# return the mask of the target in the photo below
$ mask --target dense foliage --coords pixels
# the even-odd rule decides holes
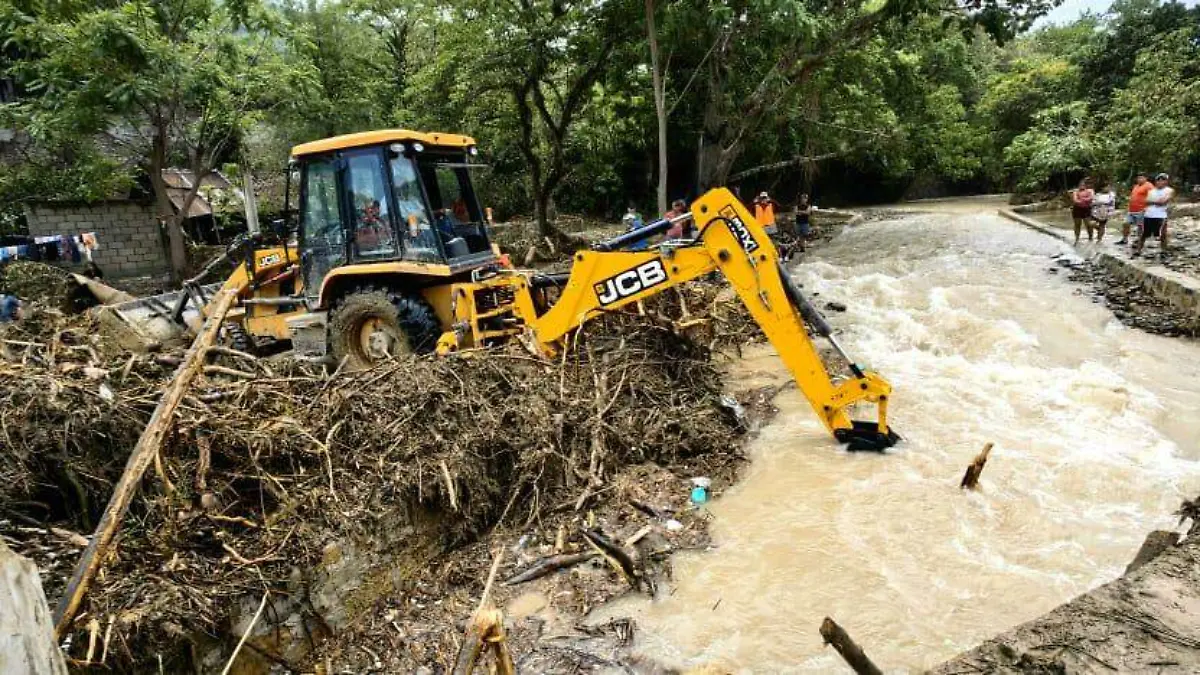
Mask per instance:
[[[1200,182],[1200,8],[1148,0],[1117,0],[1104,18],[1086,17],[1071,25],[1046,29],[1024,38],[1004,52],[990,81],[984,107],[995,121],[992,138],[1003,151],[1008,179],[1027,190],[1064,189],[1086,174],[1125,182],[1137,171],[1172,173],[1181,182]]]
[[[19,131],[0,156],[0,202],[10,215],[23,200],[42,198],[92,199],[123,190],[140,175],[168,213],[153,175],[160,166],[183,166],[202,173],[228,163],[279,176],[291,144],[339,133],[393,126],[462,132],[478,137],[491,168],[482,176],[485,198],[503,216],[528,213],[549,224],[558,210],[617,215],[629,202],[653,210],[659,173],[670,197],[693,195],[710,185],[735,185],[745,194],[771,188],[784,202],[807,190],[826,200],[862,201],[1010,188],[1057,189],[1093,171],[1124,179],[1132,170],[1166,170],[1196,177],[1200,158],[1200,9],[1154,0],[1118,0],[1109,14],[1029,32],[1031,23],[1053,0],[642,0],[456,0],[434,3],[427,0],[0,0],[0,65],[17,96],[2,108],[0,125]]]

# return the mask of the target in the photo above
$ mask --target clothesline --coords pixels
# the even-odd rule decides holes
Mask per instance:
[[[32,237],[34,243],[0,247],[0,262],[15,259],[25,259],[50,262],[57,261],[79,263],[85,260],[92,261],[92,252],[98,248],[98,240],[94,231],[76,235],[53,235]]]

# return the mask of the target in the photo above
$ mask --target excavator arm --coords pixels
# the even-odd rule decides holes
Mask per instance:
[[[693,239],[669,241],[650,251],[624,251],[619,248],[664,231],[669,224],[663,220],[576,254],[571,272],[557,302],[537,318],[525,322],[542,351],[551,354],[560,348],[568,333],[594,317],[650,297],[715,271],[724,275],[779,354],[814,411],[839,442],[848,443],[850,450],[882,450],[895,444],[901,438],[887,425],[887,406],[891,391],[890,385],[876,373],[865,370],[848,357],[834,337],[828,323],[807,300],[786,273],[767,233],[727,189],[712,190],[692,204],[690,215],[698,231]],[[835,383],[805,327],[806,320],[816,334],[826,338],[849,365],[852,377]],[[876,404],[878,412],[876,421],[852,421],[848,408],[859,403]]]

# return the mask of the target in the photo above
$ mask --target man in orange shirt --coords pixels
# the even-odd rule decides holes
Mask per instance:
[[[760,193],[754,201],[754,208],[755,218],[768,234],[774,236],[777,232],[776,212],[779,207],[778,202],[771,198],[766,191]]]
[[[1139,236],[1141,231],[1147,202],[1147,196],[1154,187],[1149,181],[1146,173],[1138,173],[1135,179],[1135,184],[1131,191],[1127,211],[1127,215],[1122,231],[1122,239],[1116,243],[1121,244],[1127,244],[1132,225],[1136,225]]]

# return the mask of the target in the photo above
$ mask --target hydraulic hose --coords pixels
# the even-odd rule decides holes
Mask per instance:
[[[781,262],[777,261],[777,269],[787,295],[792,304],[800,313],[803,320],[813,327],[817,333],[826,338],[834,348],[847,362],[851,370],[856,377],[863,377],[863,372],[857,364],[847,353],[834,337],[832,328],[825,318],[811,303],[804,295],[783,266]]]

